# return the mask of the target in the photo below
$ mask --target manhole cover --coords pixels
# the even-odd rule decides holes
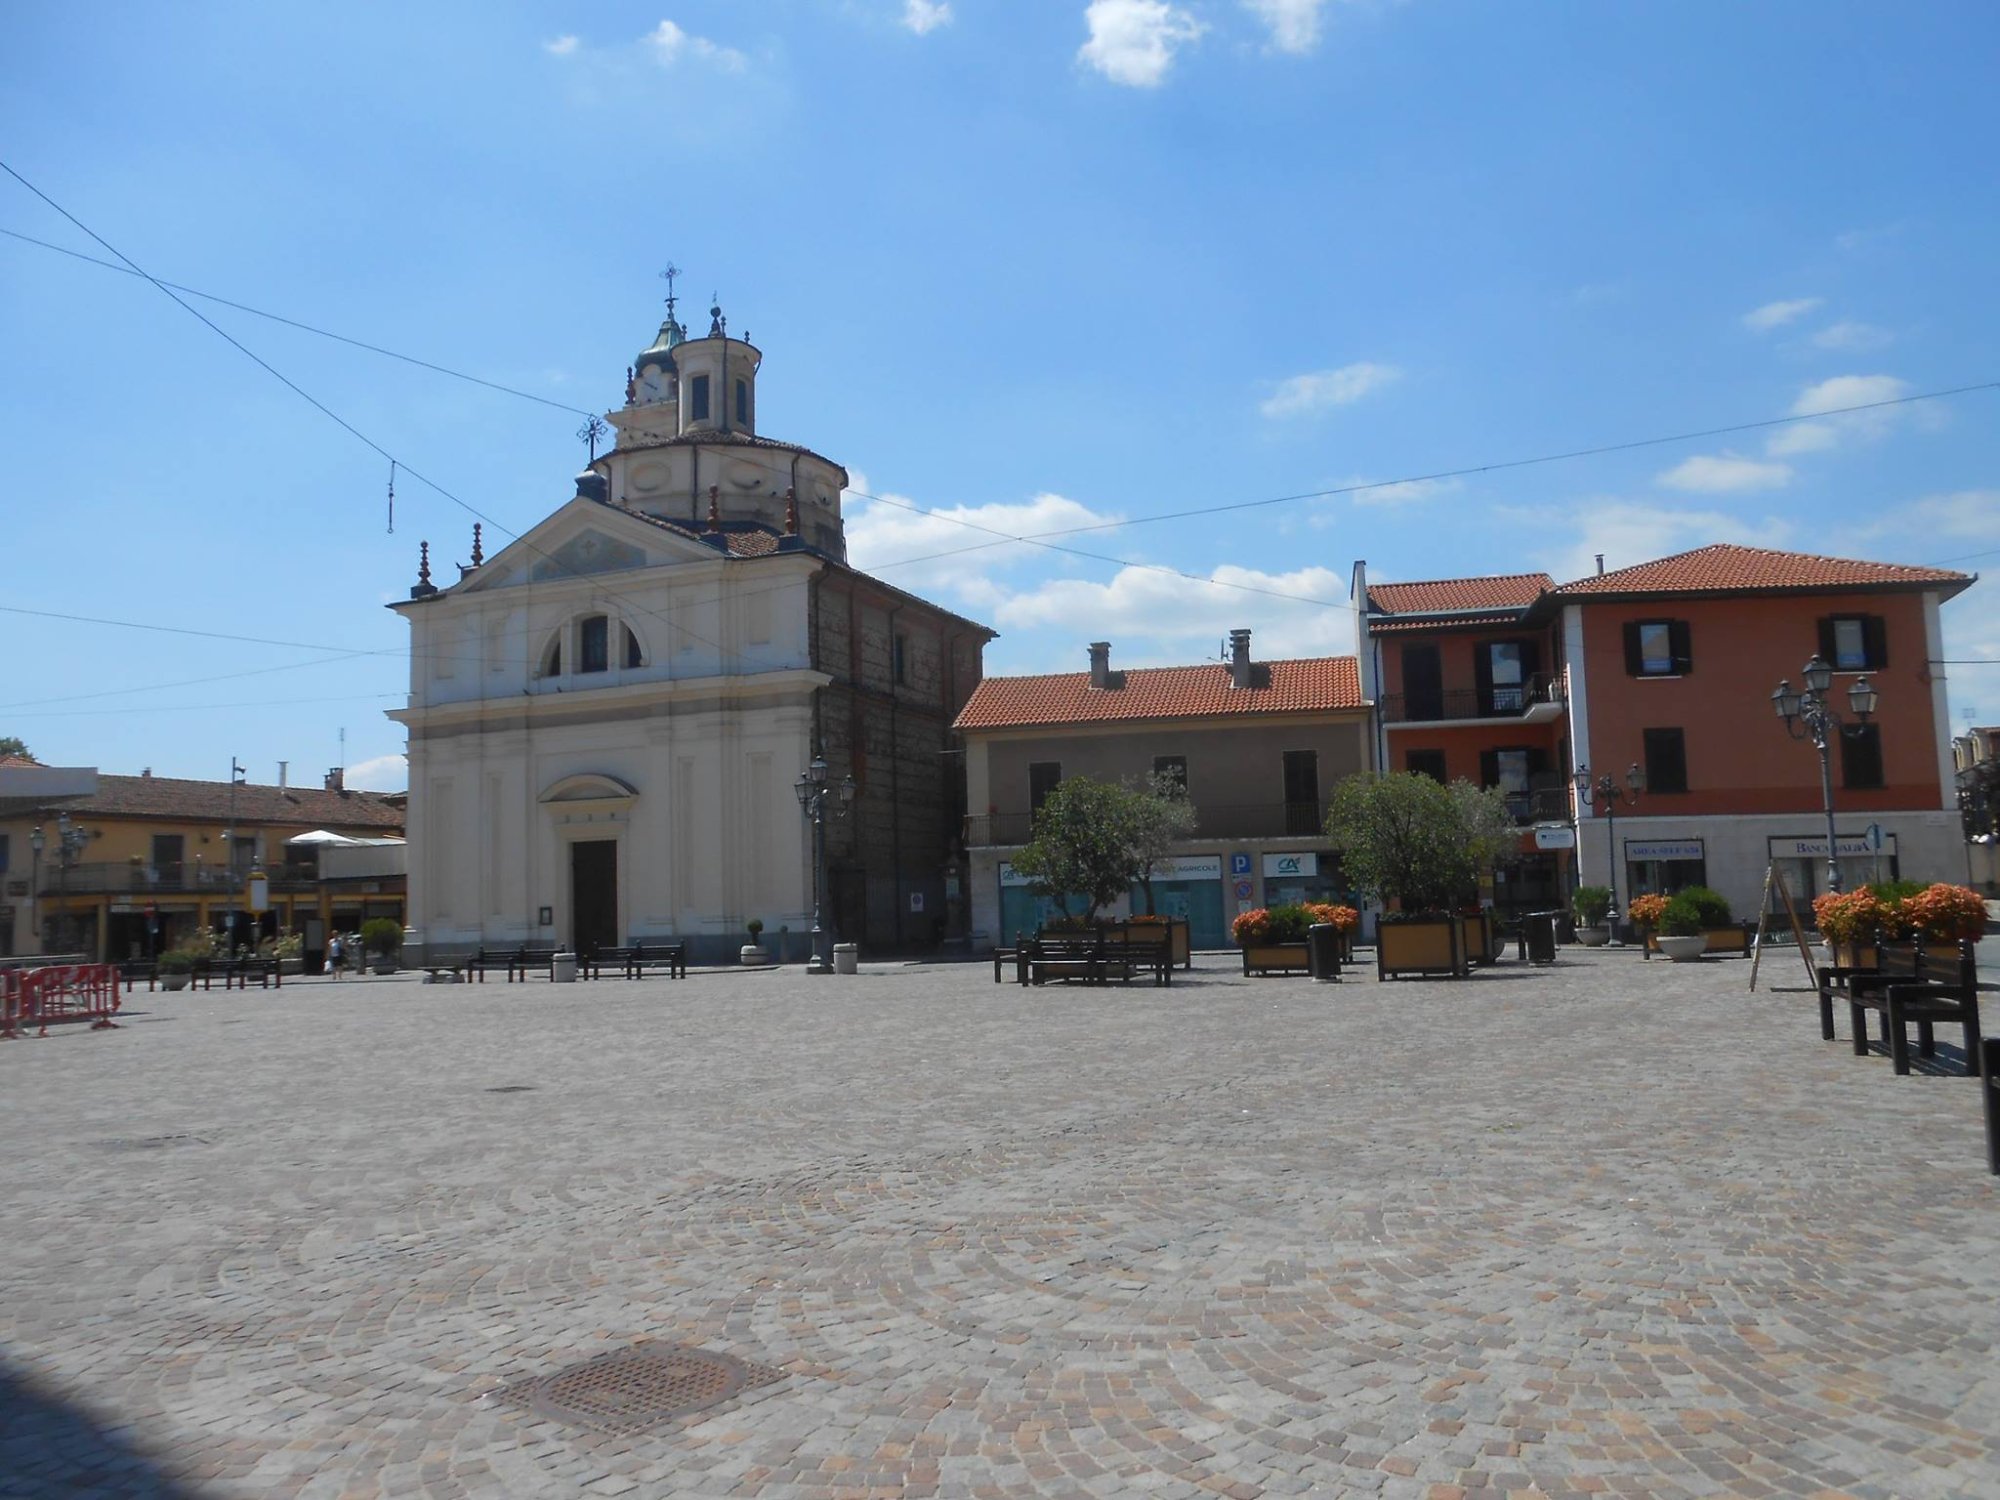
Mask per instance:
[[[535,1085],[510,1085],[491,1087],[484,1090],[486,1092],[500,1094],[510,1094],[523,1092],[534,1091]]]
[[[717,1405],[744,1390],[784,1380],[783,1371],[742,1361],[729,1355],[685,1346],[665,1345],[613,1351],[550,1375],[502,1390],[500,1398],[544,1416],[614,1436],[635,1435],[668,1420]]]

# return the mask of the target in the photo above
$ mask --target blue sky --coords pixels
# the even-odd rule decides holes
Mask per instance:
[[[196,306],[383,448],[510,529],[524,529],[569,496],[582,410],[621,402],[624,368],[654,334],[669,259],[764,349],[760,426],[846,463],[858,488],[935,514],[850,498],[852,559],[999,628],[989,672],[1081,669],[1087,640],[1110,638],[1118,665],[1209,659],[1230,627],[1252,627],[1260,656],[1347,650],[1346,579],[1357,556],[1378,580],[1545,568],[1562,577],[1724,539],[1991,571],[2000,559],[2000,391],[1436,482],[1217,513],[1211,509],[2000,380],[1989,96],[2000,18],[1989,4],[1490,4],[1372,0],[655,0],[655,4],[356,6],[15,6],[0,54],[0,156],[153,275],[509,384],[560,406],[505,396],[199,300]],[[265,645],[8,614],[0,725],[52,762],[222,778],[235,754],[258,780],[316,776],[344,756],[368,784],[399,786],[402,622],[380,606],[407,590],[423,537],[444,571],[469,553],[472,515],[405,473],[386,533],[387,463],[143,281],[0,236],[0,445],[6,455],[0,604],[299,644]],[[2000,660],[2000,609],[1985,582],[1946,608],[1949,657]],[[0,178],[0,228],[103,257],[83,234],[10,178]],[[2000,667],[1952,666],[1954,720],[2000,721]],[[991,538],[965,521],[1012,535],[1129,522],[1061,539],[1100,558],[1018,544],[931,558]]]

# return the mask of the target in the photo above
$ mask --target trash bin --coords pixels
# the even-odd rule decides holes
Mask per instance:
[[[1322,923],[1309,926],[1306,933],[1309,975],[1316,980],[1335,982],[1340,978],[1340,930],[1332,924]]]
[[[833,947],[834,974],[852,975],[858,973],[858,945],[851,943],[836,943]]]
[[[573,952],[555,952],[551,958],[551,979],[557,983],[574,983],[577,977],[577,955]]]
[[[1556,923],[1559,913],[1552,911],[1529,912],[1522,917],[1520,956],[1535,964],[1553,964],[1556,956]]]

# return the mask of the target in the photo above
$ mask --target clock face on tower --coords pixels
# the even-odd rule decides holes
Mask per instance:
[[[667,393],[668,385],[666,373],[656,366],[646,368],[640,376],[638,382],[638,390],[642,400],[655,401],[663,399]]]

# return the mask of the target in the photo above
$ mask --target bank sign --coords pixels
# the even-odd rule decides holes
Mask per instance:
[[[1309,878],[1317,876],[1317,854],[1313,852],[1295,853],[1266,853],[1263,858],[1263,873],[1266,878]]]
[[[1896,834],[1879,832],[1874,838],[1868,835],[1843,835],[1838,838],[1838,856],[1844,858],[1868,858],[1879,855],[1895,858],[1897,851]],[[1824,836],[1815,838],[1772,838],[1768,841],[1771,858],[1827,859],[1827,840]]]

